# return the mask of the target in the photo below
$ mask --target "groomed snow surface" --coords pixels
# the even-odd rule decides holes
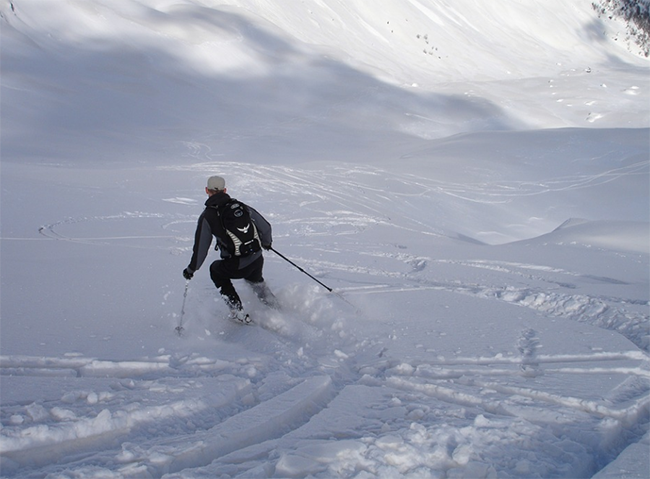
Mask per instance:
[[[550,0],[545,2],[401,0],[208,1],[188,0],[0,0],[2,59],[0,474],[3,478],[89,479],[310,478],[646,478],[650,476],[649,184],[650,64],[616,36],[625,26],[596,16],[589,2]],[[188,285],[180,274],[189,261],[206,178],[215,173],[226,177],[229,193],[257,208],[274,226],[274,247],[331,289],[331,293],[273,252],[265,253],[265,279],[282,304],[278,311],[263,307],[244,283],[235,283],[255,324],[248,327],[226,320],[227,310],[209,278],[207,262]]]

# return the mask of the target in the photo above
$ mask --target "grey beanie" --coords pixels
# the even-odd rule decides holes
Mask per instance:
[[[221,191],[225,189],[225,179],[219,176],[213,176],[208,179],[207,186],[207,188],[212,191]]]

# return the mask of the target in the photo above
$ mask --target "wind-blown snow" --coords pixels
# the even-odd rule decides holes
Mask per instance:
[[[10,478],[112,478],[303,477],[326,478],[649,477],[648,424],[650,406],[649,255],[650,74],[648,61],[612,39],[622,24],[601,21],[588,2],[550,0],[545,2],[401,0],[210,1],[124,0],[1,0],[1,195],[0,476]],[[274,224],[274,247],[334,291],[329,292],[271,251],[266,254],[265,278],[283,306],[278,312],[263,307],[244,283],[236,283],[255,326],[232,324],[204,266],[186,288],[181,272],[190,259],[196,218],[202,210],[205,179],[214,173],[226,176],[230,194],[256,207]],[[174,333],[182,320],[184,336]]]

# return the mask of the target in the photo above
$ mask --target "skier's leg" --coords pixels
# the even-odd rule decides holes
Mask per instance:
[[[253,290],[261,302],[272,308],[277,309],[279,308],[279,303],[276,297],[271,291],[264,281],[256,283],[249,282]]]
[[[266,284],[263,277],[263,266],[264,262],[263,257],[261,257],[253,263],[250,270],[245,277],[245,279],[251,286],[253,290],[261,302],[272,308],[278,308],[279,304],[276,298]]]
[[[231,276],[227,263],[223,260],[217,260],[210,265],[210,276],[215,285],[219,290],[229,308],[232,310],[242,310],[242,305],[241,300],[232,283]]]

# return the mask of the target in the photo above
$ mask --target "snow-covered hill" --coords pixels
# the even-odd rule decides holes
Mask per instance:
[[[1,48],[1,214],[0,456],[2,477],[19,478],[391,477],[594,477],[648,477],[649,361],[649,250],[650,64],[615,38],[617,22],[600,20],[589,2],[565,1],[307,0],[302,1],[196,0],[1,0],[0,4]],[[279,312],[263,308],[244,284],[236,284],[257,325],[246,327],[231,323],[204,266],[186,288],[181,272],[190,259],[195,222],[203,207],[205,179],[214,173],[227,177],[229,193],[258,208],[274,225],[274,247],[331,288],[332,294],[274,253],[266,253],[265,277],[284,305]],[[186,334],[180,339],[173,331],[182,319]]]

